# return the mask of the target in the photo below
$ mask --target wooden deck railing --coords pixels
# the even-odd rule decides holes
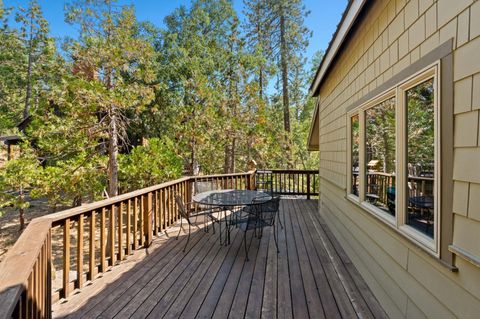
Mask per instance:
[[[306,196],[308,200],[313,196],[318,196],[318,170],[257,170],[256,179],[257,184],[262,185],[261,187],[268,190],[270,187],[270,190],[277,194],[284,195],[301,195]]]
[[[368,172],[367,176],[366,193],[378,196],[378,201],[386,205],[388,201],[388,194],[390,189],[395,187],[396,176],[392,174],[380,172]],[[433,194],[434,177],[410,176],[408,178],[408,193],[409,197],[413,197],[424,196]],[[352,172],[352,185],[354,185],[354,189],[358,191],[359,185],[359,172]],[[395,194],[394,189],[392,194]]]
[[[155,236],[177,221],[179,214],[174,198],[174,194],[180,194],[186,202],[191,200],[195,183],[205,181],[214,182],[217,188],[255,189],[256,179],[266,180],[268,174],[272,174],[274,190],[281,194],[304,195],[309,197],[315,194],[318,176],[316,171],[285,171],[273,170],[233,174],[187,177],[78,207],[32,220],[0,266],[0,318],[51,318],[51,304],[61,298],[66,298],[76,289],[82,288],[86,284],[132,254],[135,250],[149,246]]]

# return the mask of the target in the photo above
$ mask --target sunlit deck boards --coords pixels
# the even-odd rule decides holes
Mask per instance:
[[[175,228],[168,232],[171,237],[161,236],[143,255],[137,254],[105,275],[62,304],[54,305],[54,316],[59,317],[148,318],[228,318],[292,318],[382,318],[386,316],[379,304],[317,213],[317,202],[312,200],[282,200],[279,215],[285,227],[279,230],[279,254],[276,253],[272,231],[265,231],[262,240],[252,238],[253,232],[248,232],[247,241],[250,246],[249,254],[250,260],[246,261],[242,242],[243,232],[238,230],[232,231],[232,245],[220,247],[218,237],[218,226],[216,235],[197,230],[192,237],[186,252],[181,252],[187,236],[174,240]]]

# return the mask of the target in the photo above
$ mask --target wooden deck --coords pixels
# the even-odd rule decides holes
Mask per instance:
[[[185,234],[177,241],[174,237],[179,228],[169,229],[166,236],[155,239],[153,245],[147,249],[137,253],[67,300],[53,305],[54,317],[85,318],[125,318],[129,317],[140,318],[261,318],[386,318],[385,313],[367,286],[317,212],[317,201],[286,199],[281,201],[279,216],[285,227],[279,230],[279,251],[277,255],[271,229],[265,232],[261,239],[254,238],[251,230],[247,236],[250,260],[246,261],[242,240],[243,231],[233,230],[231,246],[219,245],[218,228],[216,235],[198,230],[194,231],[186,252],[182,252],[186,238]]]

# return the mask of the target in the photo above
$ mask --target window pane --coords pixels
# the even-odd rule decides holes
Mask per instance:
[[[351,184],[351,194],[358,196],[359,188],[359,115],[354,115],[356,116],[351,117],[351,158],[352,172],[351,179],[352,177]]]
[[[406,223],[427,235],[433,238],[434,204],[434,97],[434,93],[433,78],[416,86],[406,92],[407,106],[407,133],[408,183],[407,198],[408,208],[407,219]]]
[[[395,98],[391,98],[370,109],[366,110],[366,175],[366,200],[386,212],[395,215],[395,182],[394,178],[395,170]]]

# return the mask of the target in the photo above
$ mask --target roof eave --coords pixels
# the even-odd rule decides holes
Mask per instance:
[[[320,86],[326,73],[331,66],[338,52],[349,33],[351,29],[367,0],[351,0],[348,5],[342,17],[342,19],[337,29],[321,63],[316,73],[314,80],[311,85],[310,89],[310,93],[313,97],[318,95]]]
[[[318,116],[319,102],[318,100],[316,104],[315,102],[315,108],[313,114],[312,122],[310,126],[309,137],[308,135],[307,144],[307,150],[310,151],[319,151],[319,147],[318,124]],[[317,135],[318,140],[316,144],[313,140],[314,134],[318,134]]]

